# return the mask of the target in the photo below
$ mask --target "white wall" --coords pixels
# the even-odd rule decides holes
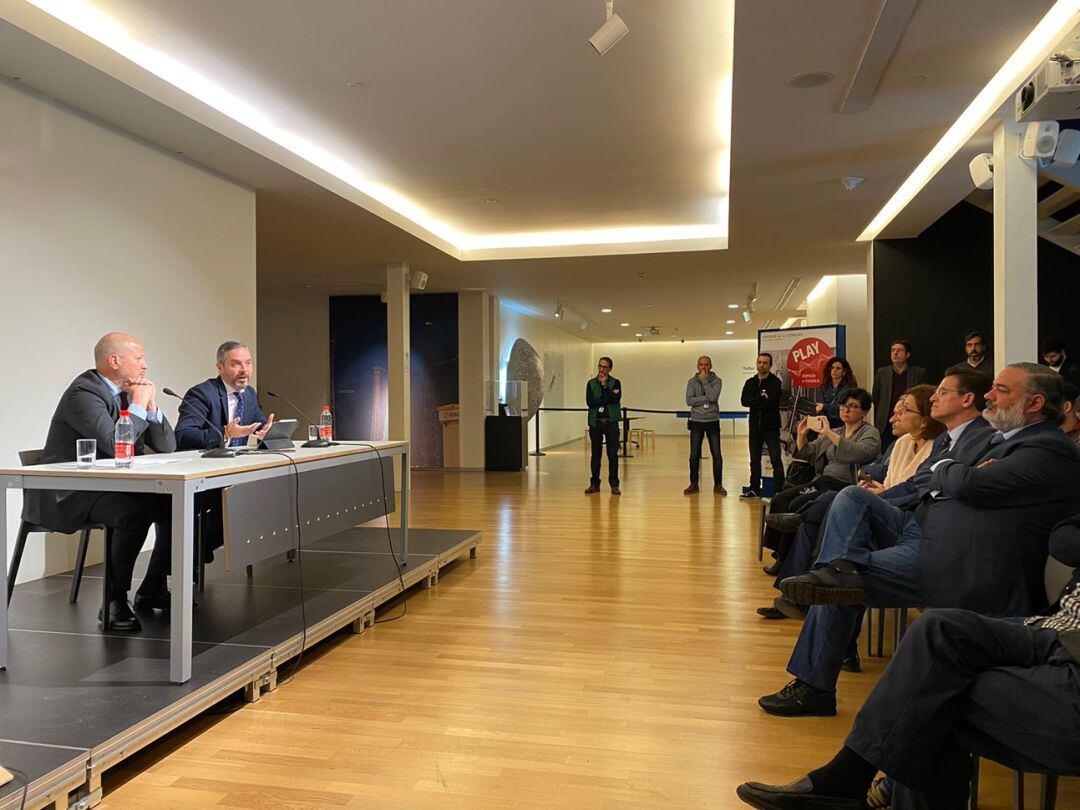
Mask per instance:
[[[563,359],[563,381],[545,395],[542,407],[585,407],[584,398],[585,385],[589,377],[595,374],[592,349],[593,344],[571,335],[559,328],[509,306],[504,301],[499,308],[499,323],[500,333],[498,360],[500,377],[505,377],[505,368],[515,339],[522,338],[529,342],[542,359],[551,354],[560,354]],[[587,415],[583,412],[543,412],[541,416],[541,447],[549,447],[583,436],[587,423]],[[535,423],[531,420],[529,424],[529,448],[535,449]],[[552,368],[546,368],[545,372],[550,380]],[[562,395],[557,395],[561,387]]]
[[[260,295],[258,299],[258,338],[259,352],[255,359],[258,376],[258,387],[261,392],[274,390],[288,397],[313,419],[317,419],[323,405],[330,403],[329,299],[325,293],[300,291],[283,294]],[[275,400],[261,393],[261,403],[266,411],[279,415],[301,419],[296,437],[306,437],[306,424],[302,416],[283,400]]]
[[[593,358],[609,355],[614,363],[613,374],[623,385],[622,405],[632,408],[686,411],[685,394],[687,382],[695,373],[698,356],[709,355],[713,362],[713,371],[724,380],[719,406],[721,411],[745,411],[740,402],[741,389],[746,379],[755,373],[757,340],[723,340],[716,341],[601,343],[593,345]],[[651,428],[659,434],[682,435],[687,433],[685,420],[674,416],[652,415],[632,423],[634,427]],[[734,422],[734,432],[741,435],[747,432],[747,423],[744,419]],[[733,424],[730,420],[722,420],[722,431],[729,434]]]
[[[826,277],[830,281],[815,299],[807,302],[807,325],[841,324],[846,326],[846,358],[852,366],[860,386],[868,389],[872,386],[873,376],[867,284],[867,277],[864,273]]]
[[[112,329],[133,333],[145,343],[151,381],[180,391],[214,373],[214,350],[224,338],[255,343],[255,206],[252,192],[48,102],[19,87],[0,82],[0,317],[8,359],[0,408],[0,464],[18,466],[17,451],[42,446],[60,394],[75,376],[93,365],[92,348],[98,337]],[[33,536],[28,544],[20,580],[64,569],[72,555],[73,541],[62,536]],[[7,501],[7,526],[13,540],[18,523],[22,497],[14,493]],[[165,400],[164,411],[175,421],[176,403]]]

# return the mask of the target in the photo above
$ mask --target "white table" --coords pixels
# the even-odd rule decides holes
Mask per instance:
[[[0,467],[0,559],[8,560],[7,494],[15,489],[107,491],[166,494],[172,497],[172,570],[170,658],[170,680],[176,684],[190,680],[192,672],[192,619],[194,536],[194,497],[197,492],[294,474],[291,462],[282,455],[251,453],[224,459],[202,459],[197,450],[179,453],[138,456],[133,467],[125,470],[101,461],[91,469],[78,469],[74,462],[21,467]],[[400,509],[401,543],[399,562],[407,562],[409,487],[408,441],[359,442],[344,442],[328,448],[296,448],[286,453],[301,471],[332,467],[370,460],[376,449],[382,457],[401,456],[401,492]],[[8,666],[8,615],[6,594],[0,594],[0,670]]]

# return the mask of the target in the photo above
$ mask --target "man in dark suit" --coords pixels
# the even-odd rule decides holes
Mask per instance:
[[[979,331],[971,331],[964,335],[966,359],[944,370],[946,376],[960,371],[969,371],[979,373],[992,380],[994,376],[994,364],[984,337]]]
[[[98,457],[114,458],[114,431],[121,410],[128,410],[136,434],[135,453],[140,455],[148,449],[165,454],[177,449],[173,430],[157,405],[156,386],[145,377],[147,367],[143,346],[135,337],[121,333],[108,333],[94,347],[95,367],[79,375],[63,394],[50,423],[41,463],[75,461],[77,439],[96,439]],[[156,525],[156,540],[147,573],[136,594],[135,607],[143,609],[168,609],[169,601],[166,576],[169,572],[171,536],[169,497],[138,493],[27,490],[24,501],[23,519],[59,532],[72,532],[83,523],[97,523],[113,528],[109,576],[109,627],[118,631],[139,631],[140,625],[127,600],[134,566],[151,525]]]
[[[218,376],[198,384],[187,390],[179,409],[179,419],[176,429],[177,444],[180,450],[213,448],[219,446],[223,437],[228,446],[246,446],[250,435],[260,441],[273,422],[273,413],[268,418],[260,407],[255,389],[249,385],[252,373],[252,356],[247,346],[239,341],[227,341],[219,346],[216,357]]]
[[[1080,591],[1080,518],[1074,517],[1056,526],[1048,542],[1051,555],[1075,571],[1053,608],[1022,623],[989,618],[959,609],[932,610],[919,619],[905,636],[886,671],[860,711],[842,749],[828,764],[785,786],[745,783],[736,790],[741,799],[752,806],[769,810],[865,809],[867,789],[879,769],[894,779],[893,810],[967,810],[974,753],[1022,771],[1080,775]]]
[[[1074,385],[1080,385],[1080,370],[1067,353],[1067,348],[1063,339],[1059,337],[1051,337],[1042,341],[1040,348],[1041,363],[1059,374],[1067,381]]]
[[[872,395],[874,414],[874,423],[882,438],[882,449],[887,448],[895,438],[891,430],[890,419],[897,401],[911,387],[928,383],[928,375],[925,368],[909,365],[911,354],[911,344],[906,340],[899,339],[892,342],[890,349],[891,365],[877,369],[873,382]]]
[[[240,341],[226,341],[217,348],[216,359],[218,375],[194,386],[186,392],[179,409],[179,421],[176,429],[177,443],[181,450],[215,448],[224,440],[228,446],[247,446],[250,436],[259,442],[273,423],[274,415],[266,416],[259,404],[256,391],[250,384],[253,368],[252,356],[248,347]],[[201,546],[203,563],[212,562],[215,550],[223,544],[221,489],[213,489],[197,493],[194,504],[196,513],[202,515],[200,522],[202,527]]]
[[[877,607],[959,607],[994,616],[1030,615],[1046,605],[1043,581],[1048,536],[1053,525],[1080,510],[1080,450],[1057,428],[1063,401],[1060,377],[1042,366],[1019,362],[1003,369],[987,396],[986,419],[996,431],[985,454],[972,466],[947,457],[933,463],[928,490],[914,513],[896,507],[858,487],[848,487],[834,501],[822,533],[822,548],[814,571],[782,581],[781,588],[788,600],[812,605],[787,668],[796,679],[777,694],[764,696],[758,703],[771,714],[835,714],[835,686],[843,655],[862,605]]]

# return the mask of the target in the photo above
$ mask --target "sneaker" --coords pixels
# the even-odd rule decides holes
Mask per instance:
[[[714,494],[720,495],[725,497],[728,493],[725,488],[721,485],[715,485],[713,489]]]
[[[820,690],[796,678],[775,694],[763,696],[758,702],[760,707],[768,713],[779,716],[836,716],[836,692]]]
[[[692,484],[683,490],[683,495],[697,494],[699,491],[699,486],[695,484]]]
[[[590,484],[590,486],[586,489],[584,491],[585,494],[595,494],[600,492],[600,487],[596,484]]]
[[[853,673],[861,673],[861,660],[858,654],[855,654],[844,659],[841,665],[841,670]]]
[[[761,497],[758,492],[752,489],[747,488],[739,496],[740,500],[747,500],[758,499]]]

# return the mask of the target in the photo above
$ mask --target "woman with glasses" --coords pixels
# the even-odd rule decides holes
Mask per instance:
[[[908,389],[898,402],[892,420],[892,432],[897,441],[890,447],[890,454],[886,474],[883,481],[870,480],[859,485],[878,494],[910,478],[930,454],[934,440],[945,430],[945,426],[930,416],[931,406],[930,398],[934,395],[936,388],[930,385],[919,385]]]

